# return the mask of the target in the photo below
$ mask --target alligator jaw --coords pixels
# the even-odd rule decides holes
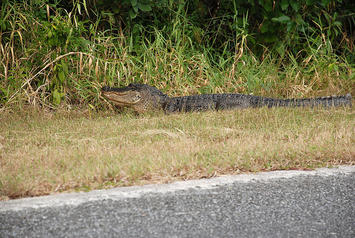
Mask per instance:
[[[105,89],[107,88],[103,88],[102,92],[103,96],[111,101],[115,104],[119,106],[131,106],[137,104],[141,99],[140,93],[139,92],[131,91],[120,92],[114,91],[109,91]]]

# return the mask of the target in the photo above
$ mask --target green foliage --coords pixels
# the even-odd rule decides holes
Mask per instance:
[[[0,20],[0,105],[9,106],[21,101],[35,105],[56,106],[63,103],[88,105],[91,109],[104,107],[103,100],[100,96],[100,87],[105,84],[114,85],[122,85],[132,81],[136,81],[153,84],[174,95],[180,94],[223,92],[236,92],[273,96],[304,96],[328,93],[347,92],[351,90],[354,62],[353,44],[355,22],[353,10],[355,6],[351,1],[333,0],[282,0],[275,2],[267,0],[246,0],[242,1],[230,0],[156,0],[74,0],[50,1],[46,0],[26,1],[9,0],[1,2]]]
[[[95,2],[95,4],[100,10],[111,13],[110,15],[118,15],[122,17],[127,21],[129,21],[135,19],[138,15],[143,13],[146,12],[151,12],[153,8],[160,8],[167,5],[168,0],[99,0]]]
[[[67,78],[69,72],[68,68],[68,64],[63,60],[61,60],[61,62],[56,64],[53,68],[54,73],[53,77],[49,86],[50,92],[51,90],[52,100],[53,104],[58,105],[64,99],[65,93],[64,88],[65,90],[66,82],[66,76]]]

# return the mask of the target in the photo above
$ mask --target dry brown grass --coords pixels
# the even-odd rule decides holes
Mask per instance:
[[[317,110],[307,109],[272,109],[262,108],[249,110],[162,115],[148,115],[137,117],[130,114],[115,115],[111,114],[47,113],[9,113],[3,112],[0,116],[0,195],[3,199],[50,194],[64,191],[85,190],[151,183],[163,183],[176,180],[211,177],[218,175],[284,169],[311,169],[317,167],[344,164],[355,164],[354,113],[352,109]]]

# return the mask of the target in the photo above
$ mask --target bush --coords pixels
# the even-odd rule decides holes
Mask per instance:
[[[354,5],[351,1],[307,0],[298,1],[284,0],[276,2],[261,0],[230,1],[224,0],[182,0],[178,1],[168,0],[115,0],[49,1],[45,0],[27,1],[12,1],[2,1],[0,16],[0,79],[0,105],[9,107],[23,103],[48,107],[55,107],[61,103],[87,105],[91,108],[103,108],[104,104],[99,92],[102,85],[122,85],[132,81],[136,81],[153,84],[171,94],[180,94],[222,92],[238,92],[283,97],[322,95],[330,93],[342,93],[353,90],[354,75],[352,71],[354,64],[353,44],[354,40]]]

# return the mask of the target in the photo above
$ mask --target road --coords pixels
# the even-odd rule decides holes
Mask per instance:
[[[314,171],[279,171],[231,176],[226,176],[210,179],[187,181],[161,185],[152,185],[122,188],[78,194],[64,194],[0,202],[0,237],[355,237],[355,166],[343,166],[335,169],[318,169]]]

